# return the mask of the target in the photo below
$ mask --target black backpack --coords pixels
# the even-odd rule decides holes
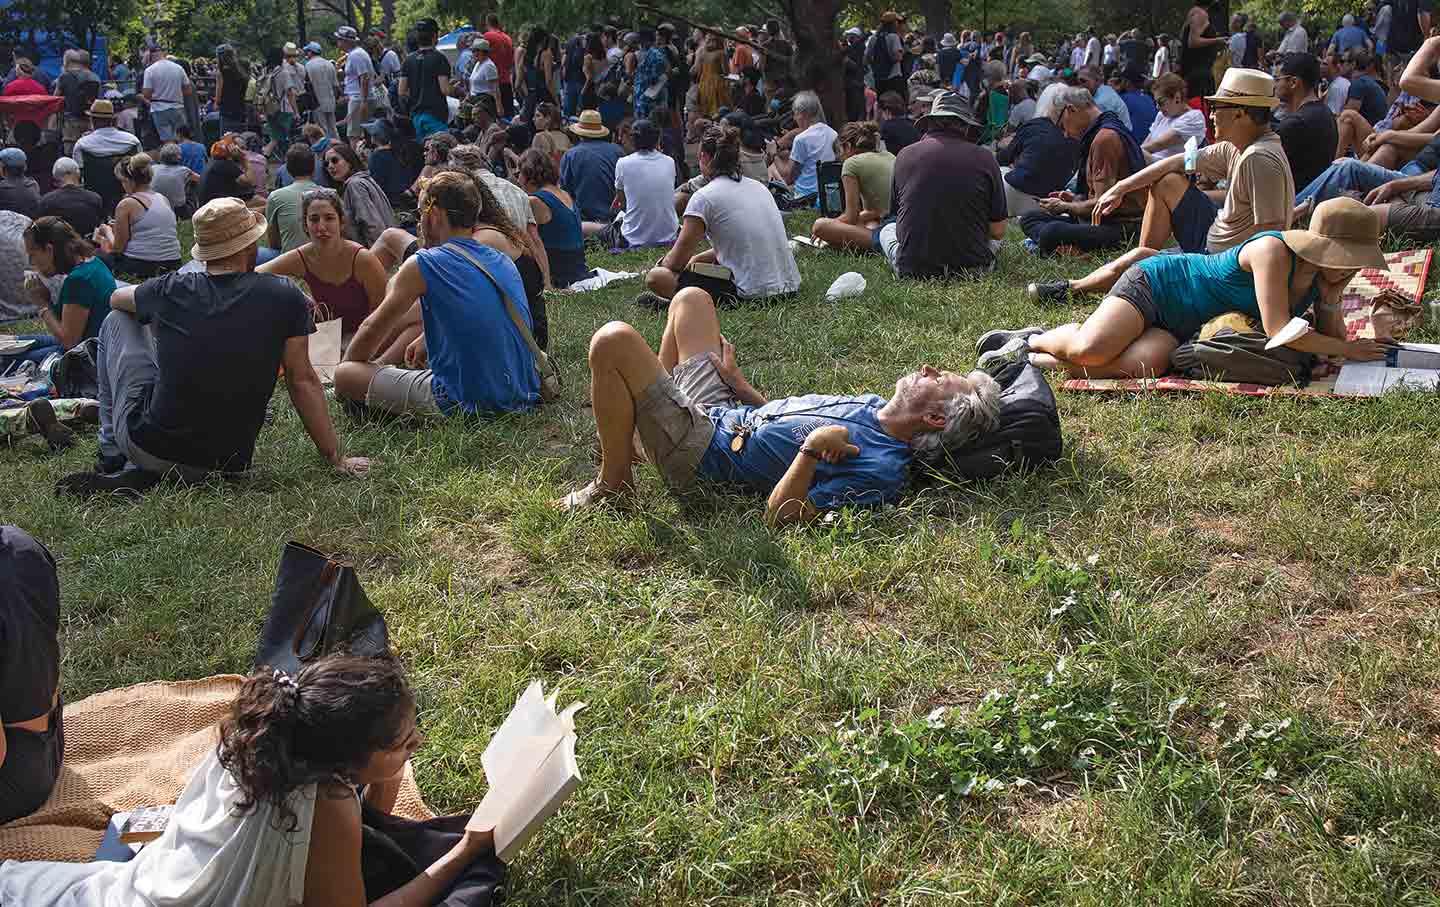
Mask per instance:
[[[888,36],[892,32],[882,31],[877,31],[873,37],[869,53],[869,65],[872,70],[877,81],[883,81],[895,62],[891,57],[888,42]]]
[[[1020,361],[1006,366],[996,378],[1003,388],[1000,398],[1000,423],[996,430],[946,454],[936,465],[941,473],[969,479],[986,479],[1000,475],[1012,468],[1026,470],[1055,462],[1063,453],[1063,441],[1056,399],[1042,372],[1028,362]]]
[[[1268,350],[1264,347],[1270,338],[1259,332],[1237,332],[1230,328],[1222,328],[1209,339],[1193,341],[1179,346],[1171,354],[1171,369],[1188,377],[1269,386],[1294,385],[1304,386],[1310,382],[1315,357],[1283,346]]]

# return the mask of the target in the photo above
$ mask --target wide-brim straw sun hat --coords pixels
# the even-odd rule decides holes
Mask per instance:
[[[1282,233],[1286,245],[1301,258],[1320,267],[1340,269],[1369,268],[1387,269],[1388,265],[1379,245],[1383,227],[1379,213],[1356,199],[1341,196],[1319,203],[1311,215],[1308,228],[1287,230]]]
[[[201,207],[192,217],[195,242],[192,248],[191,257],[202,262],[226,258],[258,242],[269,228],[262,212],[253,211],[239,199],[227,197],[213,200]]]
[[[600,113],[596,110],[583,110],[580,115],[577,122],[569,127],[570,131],[581,137],[594,138],[602,138],[610,135],[610,130],[604,124]]]
[[[1205,99],[1213,103],[1270,108],[1277,106],[1279,101],[1274,95],[1274,79],[1269,74],[1259,70],[1242,68],[1231,68],[1226,71],[1215,95],[1209,96]]]

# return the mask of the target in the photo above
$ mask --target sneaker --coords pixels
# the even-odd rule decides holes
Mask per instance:
[[[123,454],[108,455],[102,452],[98,452],[95,466],[93,471],[97,474],[106,475],[119,472],[125,468],[129,462]]]
[[[160,479],[158,475],[131,465],[115,473],[101,474],[90,472],[73,474],[60,479],[56,485],[56,497],[70,496],[81,498],[89,498],[100,494],[111,493],[138,500],[142,493],[157,484]]]
[[[646,290],[638,294],[634,301],[635,305],[658,312],[667,310],[670,302],[671,301],[651,291]]]
[[[1033,239],[1027,238],[1022,241],[1022,246],[1027,253],[1034,255],[1042,254],[1039,245]]]
[[[999,349],[984,353],[977,361],[977,368],[985,372],[993,377],[997,377],[1006,367],[1020,361],[1028,361],[1029,349],[1028,338],[1023,336],[1013,338],[1007,342]]]
[[[1045,304],[1063,305],[1069,302],[1070,287],[1068,281],[1058,281],[1046,283],[1030,283],[1026,289],[1026,295],[1029,300]]]
[[[44,436],[51,450],[56,451],[67,449],[75,443],[75,434],[71,429],[60,422],[49,400],[44,398],[38,398],[26,404],[26,412],[36,431]]]
[[[1046,329],[1037,325],[1016,330],[992,330],[983,334],[977,342],[976,350],[978,356],[1001,348],[1007,343],[1016,338],[1027,338],[1043,333]]]

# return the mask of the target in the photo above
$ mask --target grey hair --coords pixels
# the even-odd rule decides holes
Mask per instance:
[[[1094,99],[1090,91],[1084,87],[1064,85],[1057,94],[1054,102],[1057,113],[1066,108],[1086,109],[1095,105]]]
[[[1046,86],[1041,92],[1036,102],[1035,116],[1055,121],[1059,112],[1058,95],[1068,87],[1065,83],[1057,81]]]
[[[58,182],[71,175],[78,175],[82,172],[78,163],[74,158],[63,156],[56,159],[52,167],[52,180]]]
[[[1342,17],[1342,27],[1353,27],[1356,21],[1354,16],[1351,14],[1347,14]]]
[[[797,114],[803,113],[820,122],[825,122],[825,116],[823,107],[818,96],[815,92],[807,90],[795,94],[792,101],[792,111]]]
[[[160,163],[171,164],[180,164],[183,159],[182,153],[179,145],[172,142],[164,144],[159,150],[158,154]]]
[[[468,171],[477,171],[487,169],[483,152],[479,145],[469,143],[454,146],[449,151],[447,157],[448,163]]]
[[[911,441],[916,457],[923,461],[932,462],[939,459],[948,451],[959,449],[977,438],[998,428],[1001,386],[988,374],[977,370],[967,376],[973,388],[968,392],[959,394],[944,402],[945,426],[939,431],[918,433]]]

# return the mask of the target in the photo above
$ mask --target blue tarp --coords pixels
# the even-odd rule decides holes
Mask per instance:
[[[80,46],[78,41],[65,36],[54,36],[42,31],[25,33],[19,36],[23,41],[15,46],[15,51],[28,53],[38,51],[37,67],[53,78],[57,78],[63,69],[63,53],[66,49]],[[109,79],[108,42],[104,36],[97,36],[93,47],[87,48],[92,54],[92,70],[103,80]],[[9,5],[9,0],[0,0],[0,16]]]

